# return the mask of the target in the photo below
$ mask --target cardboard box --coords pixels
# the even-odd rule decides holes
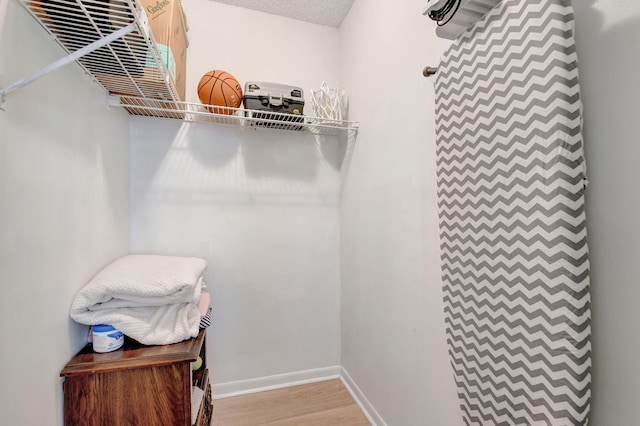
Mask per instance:
[[[139,0],[147,17],[150,30],[156,42],[162,61],[169,72],[169,77],[173,83],[180,101],[185,99],[186,77],[186,52],[188,45],[186,30],[186,23],[180,0]],[[147,97],[157,99],[170,98],[151,51],[144,50],[144,57],[139,61],[143,66],[143,73],[134,76],[133,82],[121,73],[107,73],[100,69],[91,70],[96,78],[103,84],[109,92],[116,94]],[[125,40],[132,46],[137,56],[141,56],[140,49],[141,43],[138,36],[125,36]],[[141,94],[138,88],[144,92]]]
[[[122,105],[130,105],[124,107],[128,112],[133,115],[179,119],[184,119],[185,115],[185,105],[170,101],[159,100],[144,98],[145,99],[133,97],[121,96],[120,101]]]
[[[180,0],[141,0],[141,4],[147,15],[150,27],[160,51],[163,57],[165,64],[169,70],[179,96],[181,101],[185,99],[186,67],[186,52],[188,44],[186,30],[186,21]]]
[[[171,37],[171,46],[176,70],[174,80],[180,99],[184,101],[186,98],[186,71],[188,40],[187,33],[188,29],[186,19],[180,0],[177,0],[179,16],[182,25],[175,25],[173,33]]]

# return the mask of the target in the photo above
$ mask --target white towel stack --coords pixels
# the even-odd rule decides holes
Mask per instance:
[[[172,344],[198,335],[200,315],[197,305],[202,289],[202,278],[207,262],[201,258],[149,255],[130,255],[117,260],[102,270],[85,286],[77,293],[71,306],[70,315],[77,322],[88,325],[101,324],[109,324],[141,343],[149,345]]]

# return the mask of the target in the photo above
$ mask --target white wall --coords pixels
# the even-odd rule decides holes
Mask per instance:
[[[640,295],[637,266],[640,255],[640,227],[638,223],[640,208],[640,168],[637,163],[640,153],[640,121],[637,116],[640,111],[640,3],[630,0],[573,1],[576,17],[576,34],[584,110],[584,138],[590,186],[587,190],[587,215],[592,277],[593,390],[592,399],[592,421],[593,425],[620,426],[637,424],[640,417],[640,372],[637,353],[640,348],[640,310],[638,306]]]
[[[132,248],[134,252],[154,252],[197,255],[206,258],[209,267],[205,277],[212,292],[215,322],[208,335],[208,351],[216,394],[232,388],[219,385],[249,380],[232,390],[259,386],[263,377],[339,365],[339,198],[338,141],[334,138],[316,138],[310,135],[208,124],[182,125],[157,119],[141,119],[132,122]],[[263,80],[302,86],[306,90],[319,87],[323,79],[335,82],[338,78],[338,30],[202,0],[184,1],[190,29],[189,35],[187,95],[197,102],[196,87],[202,74],[211,69],[224,69],[235,75],[244,87],[245,80]]]
[[[445,360],[437,241],[433,132],[433,85],[417,76],[421,66],[438,64],[437,48],[447,43],[432,40],[433,25],[417,14],[424,1],[411,1],[405,7],[394,1],[357,1],[342,29],[342,83],[351,93],[351,116],[362,123],[342,201],[342,284],[343,288],[342,363],[389,425],[435,424],[446,425],[457,424],[450,369]],[[640,377],[636,354],[640,346],[640,311],[636,305],[640,297],[635,266],[640,255],[640,228],[637,221],[640,205],[638,156],[639,112],[640,26],[640,4],[631,0],[590,0],[573,2],[576,15],[576,33],[584,111],[584,135],[590,185],[587,191],[587,214],[592,273],[593,391],[591,424],[618,426],[637,424]]]
[[[432,81],[424,78],[421,72],[425,65],[437,65],[444,43],[435,37],[433,24],[420,14],[425,1],[358,0],[341,28],[341,83],[350,94],[350,117],[360,122],[360,131],[342,196],[341,215],[342,245],[342,364],[383,420],[390,425],[460,425],[462,421],[446,350],[440,272],[435,176],[434,94]]]
[[[341,363],[388,425],[436,424],[446,426],[461,424],[444,342],[435,189],[432,82],[421,77],[422,66],[436,64],[446,42],[434,39],[433,24],[419,15],[425,1],[358,0],[340,32],[202,0],[185,0],[190,26],[188,97],[196,101],[194,86],[205,71],[225,68],[241,80],[269,80],[300,85],[307,91],[324,80],[349,89],[352,118],[362,124],[338,209],[338,163],[341,155],[335,141],[280,133],[218,127],[186,126],[155,119],[136,119],[129,130],[125,112],[105,108],[103,93],[73,64],[10,96],[0,115],[0,320],[2,335],[0,405],[2,422],[15,425],[62,424],[62,392],[59,371],[84,342],[86,328],[70,321],[67,310],[75,292],[101,267],[129,250],[128,138],[133,135],[131,244],[134,250],[204,255],[211,265],[206,275],[214,293],[215,323],[209,341],[214,380],[219,383]],[[637,400],[640,377],[635,354],[640,346],[637,274],[634,269],[640,250],[637,148],[640,51],[640,6],[633,0],[574,1],[585,120],[585,139],[590,181],[587,209],[592,267],[594,364],[593,425],[634,425],[640,415]],[[0,87],[60,57],[58,49],[15,0],[0,0]],[[339,287],[342,278],[342,354],[340,359]]]
[[[208,0],[184,0],[183,4],[188,20],[189,31],[188,36],[190,42],[187,55],[187,101],[199,102],[196,89],[201,76],[210,70],[219,69],[228,71],[238,79],[242,87],[248,81],[265,81],[298,86],[304,90],[308,103],[311,89],[318,89],[324,80],[333,88],[338,84],[339,74],[338,60],[339,32],[335,28],[313,24],[219,3]],[[306,107],[305,112],[311,115],[311,109]]]
[[[124,112],[107,108],[104,92],[86,77],[77,65],[70,65],[8,96],[4,111],[0,111],[0,332],[2,336],[0,402],[1,423],[15,425],[62,425],[62,382],[58,374],[66,363],[86,342],[87,327],[76,324],[69,318],[68,310],[74,295],[98,270],[117,257],[127,254],[129,249],[128,214],[128,120]],[[0,0],[0,86],[5,86],[61,57],[63,53],[15,0]]]

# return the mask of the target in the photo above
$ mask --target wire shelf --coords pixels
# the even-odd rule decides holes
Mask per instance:
[[[111,94],[122,94],[174,101],[180,99],[149,27],[146,15],[138,0],[20,0],[24,6],[69,55],[134,23],[134,29],[124,36],[81,57],[77,61],[105,91]]]
[[[358,131],[358,123],[353,121],[337,120],[285,113],[206,105],[195,103],[176,101],[169,101],[127,96],[109,96],[109,105],[124,108],[132,115],[169,118],[192,122],[203,122],[264,128],[280,130],[297,131],[321,135],[338,135]]]
[[[19,0],[22,4],[68,54],[67,61],[76,60],[85,70],[109,95],[110,106],[124,107],[130,114],[144,116],[161,117],[196,122],[207,122],[293,131],[299,131],[321,135],[337,135],[350,132],[357,132],[358,124],[353,122],[274,112],[209,106],[181,101],[158,46],[149,27],[147,16],[139,0]],[[33,80],[29,77],[10,88],[11,92]],[[48,66],[39,75],[51,71]],[[10,91],[2,91],[2,98]]]

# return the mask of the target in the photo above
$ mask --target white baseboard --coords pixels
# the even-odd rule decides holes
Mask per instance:
[[[217,383],[212,386],[213,396],[214,399],[219,399],[248,394],[293,386],[317,382],[326,380],[335,379],[340,377],[341,370],[340,366],[327,367],[269,376],[252,379],[222,383]]]
[[[387,426],[382,418],[360,389],[352,378],[344,368],[340,366],[340,377],[343,383],[364,414],[365,416],[372,426]]]

